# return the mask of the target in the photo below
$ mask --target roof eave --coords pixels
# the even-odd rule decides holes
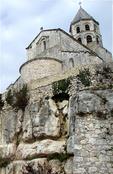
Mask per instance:
[[[94,19],[81,19],[73,22],[71,22],[71,25],[73,25],[81,21],[90,20],[92,20],[99,25],[99,22]]]

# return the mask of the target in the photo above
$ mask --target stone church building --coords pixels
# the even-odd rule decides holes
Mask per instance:
[[[98,22],[81,7],[80,8],[69,26],[69,33],[59,28],[58,29],[42,30],[40,32],[29,45],[27,48],[27,53],[28,59],[20,68],[20,72],[21,76],[17,79],[15,83],[9,86],[6,91],[1,97],[0,114],[0,174],[83,174],[113,174],[113,66],[112,55],[108,50],[104,48]],[[27,83],[28,91],[25,87]]]
[[[53,75],[67,71],[67,69],[69,69],[79,65],[94,64],[96,64],[104,62],[108,62],[112,61],[112,56],[110,52],[106,49],[103,46],[102,36],[100,32],[99,23],[100,22],[96,21],[92,16],[90,16],[81,6],[76,15],[72,21],[69,27],[69,33],[68,33],[61,29],[60,28],[56,29],[44,30],[42,29],[41,31],[34,39],[29,45],[26,49],[27,53],[28,61],[21,66],[20,70],[23,80],[27,83],[33,80],[44,78],[44,77]]]

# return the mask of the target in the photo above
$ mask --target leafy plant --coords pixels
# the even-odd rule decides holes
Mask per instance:
[[[22,89],[18,92],[16,92],[14,93],[15,101],[13,105],[13,107],[17,109],[17,110],[20,109],[24,111],[26,106],[28,105],[29,98],[28,94],[28,90],[27,85],[24,85]]]
[[[60,93],[64,93],[68,92],[69,87],[70,83],[70,79],[68,78],[69,79],[64,79],[57,82],[54,82],[52,86],[54,96],[55,95]]]
[[[14,98],[13,94],[12,93],[10,89],[7,94],[6,99],[7,104],[11,105],[12,106],[13,106]]]
[[[10,89],[8,92],[6,98],[6,102],[14,108],[18,110],[20,109],[24,111],[26,106],[28,105],[29,98],[28,94],[28,90],[27,85],[23,85],[22,89],[19,91],[13,91],[12,93]]]
[[[78,80],[80,80],[82,84],[86,87],[86,86],[90,86],[91,84],[91,75],[89,69],[83,69],[85,70],[80,70],[78,75],[77,76]]]
[[[2,94],[0,94],[0,111],[1,111],[4,105],[4,103],[2,99]]]
[[[111,77],[112,69],[108,66],[103,66],[103,68],[102,69],[98,69],[96,72],[96,75],[101,74],[99,75],[103,75],[101,76],[106,79],[110,79]]]

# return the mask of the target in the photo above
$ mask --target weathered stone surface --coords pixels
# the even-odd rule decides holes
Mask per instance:
[[[14,159],[15,151],[16,153],[16,148],[15,144],[2,144],[4,145],[0,145],[0,163],[4,162],[1,160],[5,160],[3,161],[8,160],[9,163],[9,161]]]
[[[8,111],[6,109],[2,114],[2,118],[1,116],[2,124],[2,142],[0,142],[0,144],[3,143],[11,143],[14,138],[16,130],[17,118],[17,113],[10,108]]]
[[[25,141],[29,141],[34,138],[39,139],[43,137],[51,137],[55,138],[59,137],[60,131],[60,119],[54,115],[57,113],[58,115],[58,110],[54,101],[53,100],[49,100],[49,103],[47,100],[40,108],[38,103],[37,105],[39,109],[38,110],[34,110],[32,104],[32,108],[28,108],[30,109],[30,113],[28,109],[26,110],[24,115],[23,130],[23,140]]]
[[[99,174],[103,173],[103,171],[108,174],[108,173],[112,174],[111,171],[112,167],[110,166],[110,162],[112,161],[111,157],[111,153],[113,155],[112,147],[113,139],[112,141],[113,130],[112,126],[113,122],[113,118],[111,113],[113,105],[112,106],[113,98],[113,91],[109,89],[109,93],[107,90],[100,90],[96,91],[93,91],[93,95],[91,91],[82,91],[72,98],[71,99],[70,103],[71,109],[69,110],[70,120],[73,126],[74,132],[70,129],[74,137],[74,146],[71,148],[71,143],[70,143],[72,138],[70,138],[67,142],[68,152],[71,149],[74,149],[74,163],[73,172],[78,174],[78,173],[82,174],[82,173]],[[102,115],[105,111],[106,117]],[[75,120],[74,124],[73,125],[72,121]],[[100,118],[98,114],[97,113],[101,114]],[[77,102],[75,104],[74,100],[75,102],[77,98]],[[109,164],[109,167],[106,166]]]
[[[55,114],[52,112],[53,110],[54,109],[49,106],[49,102],[47,101],[45,101],[45,102],[41,107],[38,113],[36,113],[36,116],[35,114],[32,120],[33,124],[32,122],[33,128],[33,133],[34,137],[38,138],[43,137],[51,136],[52,137],[58,137],[60,132],[60,123],[59,118],[55,117]]]
[[[58,107],[56,105],[55,101],[51,99],[49,99],[49,105],[51,109],[51,111],[55,114],[59,114]]]
[[[37,171],[37,164],[40,163],[43,167],[44,162],[52,167],[53,172],[57,171],[60,174],[70,174],[74,173],[80,174],[84,174],[89,172],[91,174],[102,174],[104,170],[105,174],[112,174],[112,166],[113,158],[112,160],[113,153],[112,149],[113,145],[113,117],[112,113],[113,107],[113,90],[98,90],[92,91],[88,90],[86,91],[81,91],[70,97],[69,101],[64,100],[64,101],[56,103],[50,97],[46,98],[45,97],[36,101],[30,103],[26,108],[24,113],[21,111],[16,112],[11,109],[6,109],[1,113],[0,118],[0,135],[1,139],[0,144],[0,161],[1,163],[0,174],[21,174],[24,167],[29,164],[33,166]],[[68,154],[73,154],[75,157],[67,159],[61,163],[53,154],[53,159],[47,162],[47,157],[52,154],[58,153],[59,154],[66,153],[66,150]],[[105,112],[106,117],[102,117],[104,112]],[[67,130],[68,134],[64,135]],[[2,167],[3,161],[5,166]]]
[[[45,140],[33,143],[34,144],[20,144],[17,149],[16,153],[16,157],[18,160],[23,159],[32,159],[38,157],[46,157],[50,154],[59,153],[65,153],[66,142],[64,141],[56,141],[48,139],[46,140]]]
[[[89,92],[83,91],[84,92],[80,92],[78,98],[78,104],[77,102],[78,106],[78,113],[89,113],[96,112],[100,111],[100,107],[102,110],[102,98],[101,98],[95,94]]]
[[[75,140],[75,136],[73,135],[74,136],[70,136],[67,141],[67,151],[69,154],[73,154],[74,152]]]
[[[64,174],[65,174],[64,170],[63,165],[59,160],[52,160],[50,161],[49,162],[50,167],[51,165],[52,171],[53,173]],[[67,174],[67,173],[66,172],[66,174]]]
[[[59,109],[64,109],[68,104],[68,100],[63,100],[62,102],[58,102],[57,104]]]
[[[64,169],[66,173],[67,174],[73,174],[73,169],[74,163],[73,162],[73,158],[71,158],[67,160],[65,164]]]

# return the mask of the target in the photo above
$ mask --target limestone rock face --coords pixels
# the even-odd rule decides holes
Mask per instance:
[[[113,170],[111,164],[112,159],[111,157],[113,154],[112,148],[113,142],[113,125],[112,127],[113,121],[113,90],[100,90],[92,91],[88,90],[86,91],[82,91],[80,92],[76,95],[71,98],[70,99],[70,103],[69,114],[71,127],[70,128],[70,135],[72,135],[68,138],[67,145],[67,151],[70,153],[74,152],[73,153],[75,154],[73,162],[73,173],[79,173],[83,174],[88,173],[92,174],[95,173],[95,174],[108,173],[112,174]]]
[[[113,89],[105,90],[84,90],[79,91],[75,92],[68,100],[64,98],[57,101],[53,99],[49,90],[45,92],[47,92],[49,96],[44,96],[39,93],[39,100],[36,91],[32,95],[38,100],[30,100],[33,101],[29,103],[24,112],[20,110],[17,111],[12,108],[8,106],[4,107],[0,114],[0,174],[23,174],[23,172],[29,172],[26,170],[31,170],[36,173],[40,171],[43,172],[38,174],[43,174],[48,171],[52,174],[87,174],[85,173],[94,174],[103,174],[103,170],[107,174],[113,174],[112,162],[113,150],[112,151],[113,143]]]
[[[23,159],[32,159],[38,157],[46,157],[50,154],[59,153],[65,153],[65,149],[64,151],[66,145],[65,141],[56,141],[48,139],[47,140],[43,140],[38,142],[36,142],[32,144],[20,144],[17,149],[16,156],[16,157],[18,160]]]
[[[55,116],[55,112],[58,112],[58,110],[55,103],[51,99],[51,102],[45,101],[40,107],[40,103],[36,103],[31,105],[28,109],[27,108],[24,115],[23,128],[23,141],[29,141],[34,138],[37,139],[39,139],[43,137],[52,137],[54,138],[59,137],[60,131],[60,122],[59,118]]]
[[[2,144],[4,145],[0,145],[0,159],[1,165],[4,160],[8,162],[11,160],[13,160],[15,155],[16,149],[16,148],[15,144]]]

